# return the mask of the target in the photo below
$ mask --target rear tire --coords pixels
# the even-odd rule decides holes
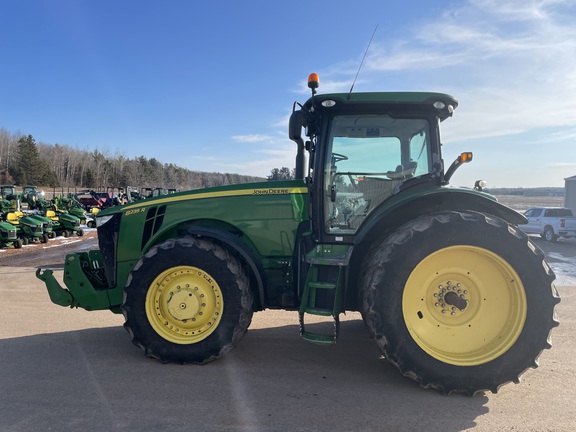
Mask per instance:
[[[543,234],[544,239],[549,242],[556,242],[558,237],[554,234],[554,230],[550,227],[546,227]]]
[[[387,238],[373,246],[363,267],[362,297],[365,320],[384,356],[406,376],[415,380],[424,388],[434,388],[444,393],[459,392],[471,395],[486,390],[496,393],[500,386],[511,381],[518,382],[525,369],[538,367],[537,359],[543,350],[551,347],[549,340],[551,329],[558,326],[553,308],[560,300],[553,284],[555,276],[544,261],[544,254],[522,231],[495,217],[476,213],[443,212],[420,217],[403,225]]]
[[[208,240],[186,237],[166,241],[153,248],[139,260],[130,274],[125,288],[122,310],[126,320],[124,326],[131,335],[133,343],[143,349],[147,356],[166,362],[205,364],[218,358],[235,347],[244,336],[251,321],[253,297],[246,272],[237,258],[222,247]]]

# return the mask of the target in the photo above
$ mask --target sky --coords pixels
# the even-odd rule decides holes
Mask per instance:
[[[446,166],[462,151],[474,151],[474,162],[458,169],[451,182],[455,186],[472,186],[475,180],[484,179],[490,187],[564,187],[564,178],[576,175],[576,2],[569,0],[407,0],[401,2],[376,0],[261,1],[111,0],[0,0],[0,127],[12,133],[32,134],[37,142],[58,144],[132,158],[143,156],[195,170],[268,176],[272,168],[293,167],[297,147],[288,138],[287,125],[294,101],[305,102],[310,94],[305,82],[312,71],[320,75],[319,93],[349,91],[372,35],[376,30],[353,91],[434,91],[452,94],[460,102],[453,117],[442,123],[443,151]]]

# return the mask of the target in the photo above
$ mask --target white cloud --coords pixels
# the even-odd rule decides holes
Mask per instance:
[[[534,128],[576,125],[576,27],[571,19],[567,19],[565,8],[573,8],[572,3],[565,1],[470,0],[465,5],[446,12],[436,21],[418,26],[407,39],[397,41],[390,46],[376,45],[369,58],[366,75],[370,74],[372,86],[387,87],[386,80],[402,72],[402,82],[410,82],[416,90],[432,89],[452,93],[461,101],[461,108],[455,112],[460,126],[450,127],[453,139],[468,139],[509,135],[528,131]]]
[[[252,147],[247,151],[237,149],[231,151],[235,155],[225,160],[221,159],[212,164],[210,170],[225,172],[233,172],[241,174],[265,177],[270,174],[271,170],[275,168],[287,167],[291,168],[295,165],[296,145],[283,136],[280,138],[267,136],[267,139],[259,143],[258,147]]]
[[[511,182],[531,186],[559,184],[559,178],[570,175],[573,164],[557,165],[576,130],[576,29],[574,23],[576,4],[571,0],[470,0],[425,22],[414,22],[413,28],[407,28],[402,38],[391,40],[381,33],[376,36],[355,86],[355,91],[380,91],[395,90],[438,91],[452,94],[461,102],[454,118],[444,124],[443,140],[449,144],[445,150],[451,154],[460,147],[479,151],[478,161],[458,175],[469,184],[474,178],[491,177],[502,187]],[[262,142],[257,154],[235,164],[239,172],[266,175],[272,167],[293,166],[295,150],[285,137],[287,117],[273,126],[282,129],[282,140],[266,135],[250,135],[233,137],[238,142]],[[356,74],[359,59],[352,59],[319,69],[321,93],[348,91]],[[295,92],[308,96],[311,92],[304,83],[299,83]],[[509,155],[509,151],[523,151],[520,164],[519,154]]]
[[[266,135],[258,134],[250,134],[246,135],[236,135],[231,137],[234,141],[242,143],[251,143],[262,142],[267,140],[271,138],[270,137]]]
[[[565,168],[576,169],[576,161],[572,162],[555,162],[549,163],[548,162],[547,167],[554,168]]]

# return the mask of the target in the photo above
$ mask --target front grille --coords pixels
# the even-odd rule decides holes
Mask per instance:
[[[103,225],[97,228],[99,247],[102,256],[106,278],[108,282],[108,286],[111,288],[115,287],[116,283],[116,262],[117,248],[119,229],[122,214],[117,212],[112,219]]]

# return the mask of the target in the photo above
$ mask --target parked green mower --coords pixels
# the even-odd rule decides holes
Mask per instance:
[[[59,236],[70,237],[75,234],[79,236],[83,236],[84,232],[80,226],[80,219],[68,213],[62,211],[46,210],[45,216],[51,220],[52,224],[53,231]]]
[[[35,220],[42,225],[44,233],[49,237],[47,238],[52,238],[56,237],[56,233],[53,228],[53,221],[38,211],[37,210],[30,213],[27,213],[26,216]]]
[[[81,225],[86,225],[89,220],[93,220],[93,218],[84,205],[76,198],[75,194],[71,193],[66,197],[61,195],[53,198],[52,203],[52,209],[59,213],[63,213],[64,212],[74,216],[79,219]]]
[[[0,220],[0,247],[10,247],[12,246],[17,249],[21,248],[23,244],[21,239],[18,236],[18,232],[16,227],[10,223]]]
[[[5,220],[16,228],[18,237],[22,240],[22,245],[27,245],[34,242],[47,243],[49,239],[48,235],[44,233],[42,222],[30,216],[25,215],[19,211],[14,212],[10,212],[5,215],[6,219]]]

